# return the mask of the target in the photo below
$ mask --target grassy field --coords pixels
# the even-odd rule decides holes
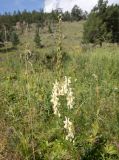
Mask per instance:
[[[11,44],[8,44],[8,48],[0,48],[0,154],[0,160],[119,160],[119,47],[113,44],[108,45],[104,44],[100,49],[98,46],[92,47],[89,45],[82,46],[81,44],[83,31],[83,22],[74,22],[72,23],[62,23],[62,52],[65,53],[63,58],[61,70],[61,78],[59,75],[59,71],[57,70],[55,58],[57,54],[57,34],[54,30],[53,34],[48,33],[47,27],[40,31],[41,35],[41,40],[44,47],[40,49],[35,47],[34,38],[35,31],[26,32],[20,36],[20,45],[15,49],[10,49]],[[64,77],[71,77],[71,82],[70,87],[72,88],[73,96],[73,109],[69,109],[67,106],[67,93],[59,96],[60,106],[59,110],[61,114],[61,116],[54,115],[53,105],[51,101],[54,84],[57,78],[60,85],[63,85]],[[72,123],[72,132],[74,136],[71,141],[66,139],[69,130],[64,127],[64,121],[67,116]],[[27,54],[30,50],[31,55]]]

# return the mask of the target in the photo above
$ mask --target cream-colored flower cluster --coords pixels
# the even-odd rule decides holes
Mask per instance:
[[[61,115],[59,111],[60,105],[61,105],[59,101],[59,97],[61,96],[65,96],[66,95],[67,104],[68,110],[71,110],[73,108],[74,104],[74,98],[72,88],[70,87],[71,83],[71,79],[69,76],[69,78],[65,76],[64,79],[64,81],[59,82],[56,80],[53,86],[52,94],[51,97],[51,101],[53,105],[53,108],[54,114],[58,116],[59,118]],[[65,117],[64,126],[65,129],[67,130],[68,134],[66,137],[66,140],[70,139],[68,140],[70,140],[74,138],[73,127],[72,121],[71,123],[69,120],[69,118]]]
[[[67,105],[68,109],[72,109],[74,105],[74,98],[72,88],[70,86],[71,82],[71,78],[67,78],[66,75],[64,81],[60,82],[59,82],[56,80],[54,84],[51,97],[51,101],[53,104],[53,108],[54,114],[59,116],[60,118],[59,107],[60,107],[59,96],[63,96],[66,95]]]
[[[66,140],[68,140],[72,141],[73,138],[74,140],[74,130],[73,123],[69,120],[70,119],[65,116],[65,121],[63,121],[64,123],[64,127],[67,131],[68,134],[66,136]]]

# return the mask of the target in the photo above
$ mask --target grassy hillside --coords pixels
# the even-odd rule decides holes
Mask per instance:
[[[60,78],[55,58],[58,51],[57,40],[57,33],[54,29],[52,34],[48,33],[47,27],[40,31],[42,43],[44,47],[40,49],[35,47],[34,40],[35,29],[33,29],[29,32],[25,32],[24,35],[20,35],[20,39],[21,43],[16,50],[11,49],[11,44],[8,44],[8,48],[0,48],[0,129],[0,137],[1,141],[0,148],[1,155],[0,158],[3,160],[81,160],[119,160],[119,47],[115,45],[111,44],[110,45],[104,44],[102,48],[97,47],[92,47],[89,45],[82,46],[81,44],[83,29],[83,22],[78,23],[75,22],[71,23],[63,23],[62,28],[62,43],[63,47],[62,52],[65,53],[63,58],[61,70],[62,75]],[[57,79],[60,85],[63,85],[64,77],[71,77],[71,82],[70,87],[72,88],[73,96],[73,109],[69,109],[67,106],[67,94],[59,96],[60,105],[59,109],[61,116],[54,115],[53,105],[51,101],[53,87],[56,80]],[[74,137],[71,141],[66,139],[68,131],[64,126],[64,121],[67,116],[73,124],[71,128]]]

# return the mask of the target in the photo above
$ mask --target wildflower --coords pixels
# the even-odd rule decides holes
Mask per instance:
[[[53,86],[52,94],[51,97],[51,101],[53,105],[53,108],[54,114],[58,116],[59,117],[61,117],[61,115],[59,111],[60,105],[59,98],[60,96],[64,96],[66,95],[67,104],[68,110],[72,109],[74,105],[74,98],[72,88],[70,86],[71,82],[71,78],[69,76],[69,78],[65,76],[64,79],[64,81],[59,82],[56,80]],[[66,140],[68,140],[72,141],[74,139],[73,124],[69,119],[69,117],[68,119],[65,115],[65,121],[63,121],[64,123],[64,127],[67,131],[68,134],[66,136]]]
[[[54,114],[60,116],[59,109],[60,105],[59,100],[59,96],[63,96],[66,95],[67,105],[68,109],[72,109],[74,105],[74,98],[72,88],[70,86],[71,82],[71,78],[69,77],[68,79],[65,75],[64,81],[63,82],[59,82],[56,80],[54,84],[51,97],[51,101],[53,104],[53,106]]]
[[[60,114],[58,108],[60,105],[58,96],[59,94],[58,95],[59,89],[59,84],[56,79],[55,85],[54,83],[51,99],[52,104],[53,102],[53,106],[54,114],[58,116],[59,118],[60,116]]]
[[[73,123],[69,120],[70,119],[65,116],[65,121],[63,121],[64,123],[64,127],[67,131],[68,134],[66,136],[66,140],[68,140],[72,141],[74,138],[73,125]]]
[[[75,82],[77,82],[77,79],[75,79]]]
[[[114,87],[114,91],[118,91],[118,87]]]
[[[74,104],[74,100],[73,93],[71,88],[69,88],[69,91],[67,95],[67,105],[69,109],[72,109]]]
[[[95,79],[96,81],[98,78],[98,76],[96,74],[92,74],[92,75]]]

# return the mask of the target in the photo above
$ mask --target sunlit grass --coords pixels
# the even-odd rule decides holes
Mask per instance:
[[[1,126],[3,127],[0,132],[2,141],[1,156],[5,159],[11,156],[11,154],[17,155],[17,158],[21,157],[24,160],[38,160],[42,159],[47,160],[56,160],[54,159],[64,160],[68,159],[73,160],[79,160],[80,158],[90,160],[99,158],[107,160],[111,159],[115,160],[119,158],[118,152],[119,150],[118,146],[119,142],[119,48],[113,45],[109,47],[96,48],[92,48],[85,51],[81,48],[80,41],[82,26],[77,23],[71,23],[70,25],[67,23],[63,25],[63,32],[66,37],[63,41],[63,50],[66,54],[63,64],[63,76],[71,77],[74,96],[75,96],[75,101],[74,110],[69,114],[72,118],[75,129],[75,137],[74,139],[75,143],[73,144],[65,140],[65,131],[63,128],[63,124],[64,116],[60,119],[53,114],[51,99],[53,84],[58,77],[55,71],[55,61],[52,61],[52,55],[55,55],[57,47],[52,35],[41,31],[42,43],[44,44],[44,48],[40,49],[35,47],[33,40],[34,32],[30,32],[20,37],[21,41],[21,45],[19,45],[17,49],[6,53],[0,53],[0,112]],[[31,50],[32,54],[28,61],[25,58],[26,45]],[[65,107],[65,98],[61,97],[61,101],[62,107]]]

